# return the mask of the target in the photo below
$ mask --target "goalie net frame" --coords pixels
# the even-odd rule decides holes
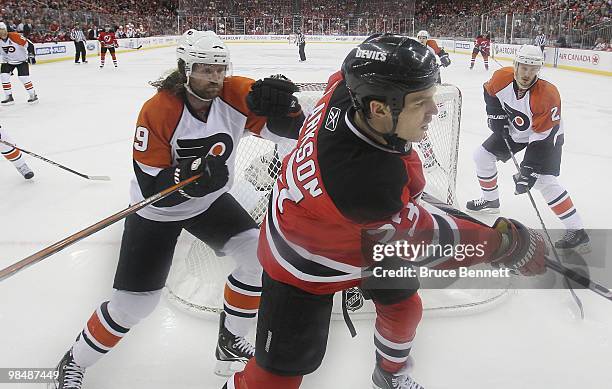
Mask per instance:
[[[443,84],[438,87],[435,98],[440,113],[432,120],[428,134],[415,148],[420,155],[428,184],[424,190],[452,206],[458,207],[455,189],[456,184],[462,97],[459,89],[455,85]],[[166,297],[181,308],[198,315],[219,314],[223,309],[223,289],[227,275],[234,267],[233,259],[217,257],[212,249],[195,238],[185,258],[175,258],[165,289]],[[276,157],[280,150],[281,159],[289,150],[282,151],[283,146],[248,135],[240,141],[237,153],[234,185],[230,191],[260,225],[268,203],[269,190],[274,181],[268,176],[270,165],[279,170],[281,164]],[[509,293],[508,284],[492,289],[446,289],[421,291],[425,315],[469,314],[490,309],[505,300]],[[321,83],[296,83],[300,91],[296,94],[307,115],[321,96],[327,84]],[[350,314],[354,319],[369,319],[376,315],[371,301],[365,301],[364,307]],[[342,319],[340,306],[341,292],[335,295],[333,319]],[[242,194],[249,191],[259,193],[260,198]],[[450,129],[450,141],[448,133],[444,132],[445,128]]]

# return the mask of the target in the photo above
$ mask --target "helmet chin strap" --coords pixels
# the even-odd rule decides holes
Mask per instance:
[[[515,78],[516,82],[520,89],[525,90],[527,90],[531,88],[537,81],[539,77],[539,70],[538,72],[531,83],[526,87],[521,86],[518,80],[518,77],[515,76]],[[520,64],[518,61],[515,65],[515,72],[518,73],[518,69]]]
[[[398,120],[398,115],[392,113],[392,117],[393,125],[392,130],[388,133],[383,133],[379,131],[372,127],[362,110],[357,111],[362,117],[363,121],[366,125],[369,131],[373,132],[378,135],[382,137],[386,142],[386,146],[396,152],[403,154],[408,153],[412,147],[411,143],[401,138],[399,138],[395,130],[397,126]]]
[[[190,76],[187,76],[187,81],[184,85],[186,91],[191,95],[200,101],[205,103],[209,103],[214,99],[207,99],[203,98],[194,92],[189,85],[189,80]]]

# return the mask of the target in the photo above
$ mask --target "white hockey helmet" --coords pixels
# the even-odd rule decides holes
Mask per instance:
[[[544,63],[544,55],[539,47],[531,45],[523,45],[516,52],[514,63],[514,78],[520,89],[528,89],[537,82],[540,70]],[[520,64],[528,65],[533,68],[520,70],[519,67]]]
[[[193,64],[197,63],[204,64],[217,64],[226,65],[228,74],[231,68],[230,54],[226,44],[212,31],[199,31],[194,29],[190,29],[181,36],[178,41],[178,45],[176,50],[177,58],[185,62],[185,73],[189,78]]]
[[[426,40],[430,38],[428,31],[424,30],[422,30],[417,33],[417,39],[419,40],[424,39]]]
[[[0,22],[0,30],[7,30],[7,26],[4,22]]]
[[[544,66],[544,57],[543,53],[539,47],[532,45],[522,45],[517,51],[515,57],[515,63],[519,63],[529,65]]]

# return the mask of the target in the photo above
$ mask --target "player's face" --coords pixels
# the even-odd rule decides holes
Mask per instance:
[[[528,89],[534,82],[542,66],[536,65],[529,65],[517,63],[515,67],[515,79],[518,85],[522,89]]]
[[[224,79],[226,75],[227,67],[226,65],[216,64],[194,64],[189,79],[189,84],[192,90],[201,97],[205,99],[211,99],[217,97],[223,86]]]
[[[421,44],[426,45],[427,39],[427,37],[425,36],[420,36],[422,37],[417,37],[417,38]]]
[[[437,115],[438,111],[434,98],[436,87],[432,86],[426,90],[409,94],[405,96],[404,103],[404,107],[398,118],[398,123],[396,128],[396,132],[399,138],[403,139],[409,142],[417,142],[422,140],[434,115]]]

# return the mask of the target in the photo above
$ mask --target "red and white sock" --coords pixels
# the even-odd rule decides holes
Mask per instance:
[[[374,339],[378,365],[384,370],[395,374],[404,368],[409,358],[413,340],[415,336],[417,327],[422,317],[422,313],[423,309],[421,300],[417,292],[415,294],[395,304],[383,305],[375,302],[377,316],[375,324]]]

